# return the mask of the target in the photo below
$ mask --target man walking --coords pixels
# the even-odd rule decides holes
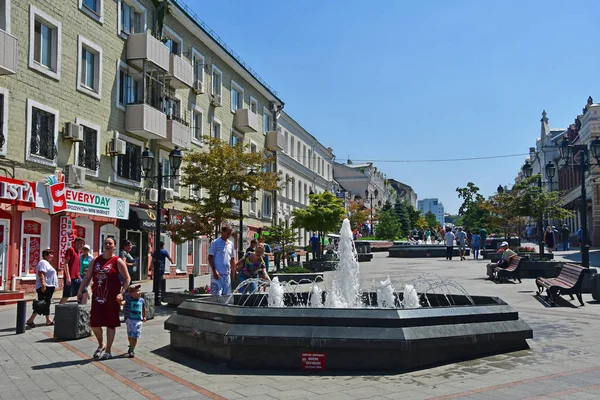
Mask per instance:
[[[265,240],[264,236],[260,236],[258,240],[258,246],[263,245],[264,249],[264,255],[263,259],[265,263],[267,273],[268,273],[270,264],[270,257],[272,254],[272,249],[270,245],[265,242]]]
[[[317,260],[321,257],[318,257],[319,253],[319,239],[317,235],[315,234],[314,233],[310,239],[310,243],[312,252],[312,258],[313,260]]]
[[[563,224],[560,235],[561,236],[561,240],[563,244],[563,251],[566,251],[570,249],[569,243],[570,231],[567,225]]]
[[[162,285],[162,281],[164,276],[167,258],[172,265],[173,261],[168,251],[164,247],[164,242],[160,241],[160,249],[157,249],[152,255],[152,261],[151,265],[153,266],[153,274],[157,274],[155,279],[158,281],[158,291],[160,292]],[[158,269],[157,271],[156,264],[157,259],[158,261]],[[160,297],[161,299],[164,293],[162,293]]]
[[[231,284],[230,273],[235,269],[234,250],[233,242],[229,240],[232,233],[231,227],[227,225],[223,225],[221,231],[221,236],[214,241],[210,247],[208,259],[209,265],[211,269],[211,294],[215,296],[227,295],[231,294]]]
[[[459,249],[459,254],[461,261],[465,259],[464,255],[465,253],[467,241],[467,236],[465,232],[463,231],[462,227],[458,227],[458,230],[456,235],[456,239]]]
[[[453,249],[455,238],[456,238],[454,234],[450,228],[449,228],[445,231],[447,231],[445,235],[446,255],[446,260],[452,260],[453,253]]]
[[[81,284],[80,265],[80,252],[85,243],[84,239],[79,237],[74,239],[72,246],[66,250],[63,260],[63,296],[58,304],[65,304],[69,298],[77,296]]]

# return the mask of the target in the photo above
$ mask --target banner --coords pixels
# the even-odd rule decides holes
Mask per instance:
[[[58,263],[59,269],[63,269],[64,256],[67,249],[72,246],[72,244],[77,235],[75,228],[75,224],[74,219],[69,216],[61,216],[59,220],[59,242]]]

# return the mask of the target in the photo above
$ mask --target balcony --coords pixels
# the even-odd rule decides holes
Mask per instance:
[[[177,146],[181,149],[191,149],[191,129],[188,123],[181,119],[176,117],[172,117],[167,120],[167,134],[165,140],[161,140],[161,144],[167,147],[172,148]]]
[[[254,132],[258,132],[259,128],[259,122],[257,114],[253,113],[250,109],[238,109],[235,111],[234,122],[234,126],[238,131],[246,133]]]
[[[193,69],[192,64],[188,62],[181,57],[175,54],[170,53],[170,57],[169,70],[169,75],[172,79],[170,80],[170,84],[173,88],[178,89],[192,88],[193,84]]]
[[[137,34],[129,34],[127,41],[127,60],[142,69],[144,60],[153,64],[164,71],[169,71],[170,66],[169,51],[168,47],[148,33],[141,33]]]
[[[2,30],[0,30],[0,75],[5,75],[14,74],[17,72],[18,56],[18,39]]]
[[[285,139],[284,135],[276,131],[269,131],[267,132],[266,133],[266,138],[265,145],[273,151],[283,150],[285,143]]]
[[[127,131],[148,139],[167,139],[167,121],[166,114],[147,104],[130,104],[132,105],[127,105],[125,127]]]

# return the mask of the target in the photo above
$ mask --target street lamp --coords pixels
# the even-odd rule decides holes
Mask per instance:
[[[141,157],[142,170],[144,178],[156,182],[158,193],[158,198],[156,204],[155,211],[157,219],[154,236],[154,254],[153,259],[154,263],[153,284],[153,289],[155,297],[155,305],[160,305],[161,297],[160,291],[161,287],[161,282],[164,271],[160,272],[161,268],[159,257],[157,257],[160,246],[161,218],[161,214],[163,197],[162,193],[163,179],[177,178],[183,155],[177,146],[169,153],[169,162],[171,174],[167,175],[163,175],[163,165],[161,160],[158,164],[158,173],[155,177],[150,175],[154,169],[155,158],[152,152],[147,148],[142,152]]]
[[[590,164],[589,154],[590,150],[592,155],[596,160],[596,164],[600,166],[600,140],[597,136],[590,144],[590,149],[586,144],[576,145],[570,144],[566,135],[561,142],[559,147],[561,158],[565,159],[566,164],[576,168],[576,155],[580,155],[578,160],[581,179],[581,225],[583,246],[580,246],[582,266],[589,269],[589,250],[587,224],[587,200],[585,179],[586,179],[585,173],[588,168],[588,164]]]
[[[239,237],[238,241],[239,245],[238,250],[238,260],[239,260],[244,257],[245,252],[243,247],[243,216],[243,201],[239,199]],[[252,170],[250,170],[247,174],[248,176],[252,176],[256,173]],[[242,188],[240,186],[240,193]]]
[[[371,216],[370,221],[371,222],[370,227],[370,236],[374,235],[373,234],[373,199],[378,197],[378,191],[376,188],[373,193],[369,193],[369,189],[365,190],[365,198],[368,199],[370,195],[370,212]]]

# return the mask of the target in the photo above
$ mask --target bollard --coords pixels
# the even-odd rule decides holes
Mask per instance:
[[[160,295],[161,301],[166,291],[166,279],[163,278],[160,282]],[[158,305],[160,305],[159,303]]]
[[[193,274],[189,274],[188,276],[189,282],[189,291],[192,292],[194,288],[194,276]]]
[[[16,330],[16,334],[21,334],[25,332],[26,328],[26,321],[27,305],[27,301],[25,300],[19,300],[17,304],[17,309]]]

